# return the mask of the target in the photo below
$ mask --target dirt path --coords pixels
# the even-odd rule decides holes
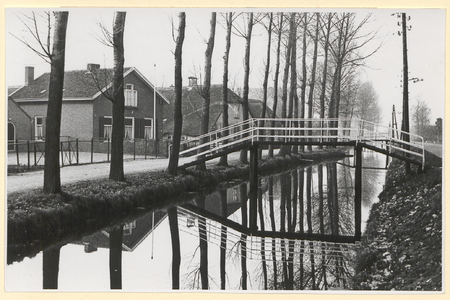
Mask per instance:
[[[110,163],[98,163],[96,164],[90,164],[74,166],[68,166],[61,168],[61,183],[62,185],[75,182],[103,178],[108,178]],[[20,174],[7,176],[7,194],[20,191],[24,191],[41,188],[43,184],[43,170],[40,171],[21,173]],[[162,171],[166,169],[168,164],[168,159],[166,158],[157,159],[137,160],[128,160],[124,162],[124,170],[125,174],[129,174],[150,171]],[[240,152],[229,154],[229,164],[239,160],[239,153]],[[207,165],[217,164],[219,159],[215,159],[208,162]],[[189,158],[180,158],[179,164],[189,161]]]

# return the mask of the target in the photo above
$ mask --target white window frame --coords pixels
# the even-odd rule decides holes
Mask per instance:
[[[134,89],[134,84],[126,84],[125,87],[124,92],[125,102],[125,106],[132,107],[137,107],[137,103],[138,95],[137,90]]]
[[[132,120],[131,125],[124,125],[124,140],[134,140],[135,128],[135,118],[133,117],[125,117],[124,120],[124,124],[127,119],[130,120],[130,119]],[[126,138],[127,127],[130,128],[131,128],[131,137]]]
[[[43,124],[44,120],[43,116],[35,116],[34,119],[34,126],[35,140],[43,140],[44,134],[43,130],[44,130]],[[41,120],[41,124],[38,125],[38,118],[42,119]],[[39,130],[41,134],[39,136]]]
[[[148,131],[146,130],[150,130],[150,137],[147,139],[154,139],[154,127],[153,129],[154,123],[153,118],[144,118],[144,120],[149,120],[151,121],[151,125],[150,126],[146,126],[144,125],[144,139],[146,139],[146,135],[145,133]]]
[[[111,140],[112,136],[112,116],[104,116],[104,119],[111,119],[111,124],[104,124],[103,127],[103,137],[105,141]],[[106,134],[109,133],[109,135]],[[107,129],[108,127],[108,131]]]

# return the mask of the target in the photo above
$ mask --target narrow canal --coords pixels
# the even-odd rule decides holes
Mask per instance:
[[[208,289],[213,290],[273,290],[277,289],[312,290],[350,289],[349,279],[353,274],[354,244],[346,241],[355,234],[354,187],[354,164],[352,156],[339,161],[324,163],[259,179],[257,210],[253,212],[248,200],[249,185],[245,182],[232,182],[225,185],[211,195],[198,197],[191,201],[170,209],[151,212],[133,221],[109,230],[104,230],[57,248],[6,266],[5,283],[6,291],[42,291],[44,286],[57,288],[62,291],[107,291],[114,287],[127,291],[168,291],[176,287],[182,290]],[[385,157],[369,151],[364,153],[362,177],[362,230],[364,230],[369,211],[381,191],[385,176]],[[249,230],[249,219],[252,213],[257,214],[257,232]],[[179,256],[179,275],[176,265]]]

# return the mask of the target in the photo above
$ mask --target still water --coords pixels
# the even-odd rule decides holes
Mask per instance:
[[[53,279],[59,291],[108,291],[112,288],[119,288],[125,291],[168,291],[175,287],[184,290],[208,289],[213,290],[258,290],[273,289],[315,290],[350,289],[349,280],[353,273],[354,243],[346,243],[355,234],[354,213],[354,176],[353,159],[349,157],[340,161],[321,164],[292,170],[260,179],[258,195],[257,210],[253,212],[248,200],[249,185],[245,182],[231,182],[209,196],[200,196],[189,202],[170,209],[151,212],[127,224],[121,224],[115,228],[101,231],[48,252],[53,259],[47,260],[41,251],[37,256],[5,266],[5,291],[43,291],[44,273],[50,277],[57,272]],[[363,158],[362,226],[364,230],[369,211],[381,191],[385,176],[385,157],[368,151]],[[257,218],[257,229],[249,229],[249,221],[252,216]],[[178,254],[180,263],[179,276],[176,259]],[[59,261],[53,254],[59,252]]]

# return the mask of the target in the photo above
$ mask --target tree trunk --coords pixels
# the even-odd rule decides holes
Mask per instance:
[[[293,37],[294,25],[292,21],[292,15],[291,17],[289,34],[288,43],[286,48],[285,57],[285,64],[283,77],[282,88],[282,97],[281,118],[287,118],[287,108],[288,84],[291,53],[293,41]],[[283,156],[287,154],[287,146],[283,145],[280,150],[279,154]],[[284,130],[282,135],[286,135],[288,132]],[[284,142],[287,138],[283,138]]]
[[[113,93],[112,98],[114,99],[113,103],[112,122],[111,154],[110,172],[109,177],[111,180],[120,181],[124,181],[123,156],[124,121],[124,82],[123,78],[124,60],[124,45],[123,41],[126,13],[127,12],[116,12],[113,29],[114,68],[113,73]]]
[[[268,36],[268,41],[266,59],[265,71],[264,75],[263,88],[263,104],[262,109],[261,118],[266,118],[267,102],[268,84],[268,80],[270,68],[270,64],[271,36],[272,31],[273,13],[270,13],[269,19]],[[263,147],[260,147],[260,152],[259,157],[262,158],[262,153]],[[264,127],[265,127],[264,121],[260,125]],[[265,134],[264,131],[263,134]]]
[[[269,203],[269,207],[271,226],[271,230],[274,231],[276,230],[275,223],[274,205],[273,201],[274,195],[273,189],[274,187],[273,177],[271,175],[268,179],[268,189]],[[274,236],[272,239],[272,250],[271,250],[273,265],[273,271],[274,289],[276,290],[278,287],[277,265],[276,256],[276,240]]]
[[[53,45],[51,61],[51,71],[50,75],[48,107],[46,121],[45,144],[45,153],[44,178],[43,193],[61,193],[60,170],[59,160],[60,142],[60,136],[61,118],[64,78],[65,55],[66,33],[68,18],[68,11],[62,11],[60,12],[55,12],[55,27],[53,41]]]
[[[263,276],[264,290],[267,290],[268,286],[268,276],[267,269],[266,256],[265,243],[265,239],[263,236],[261,239],[261,249],[260,254],[261,252],[262,266]],[[261,186],[261,179],[259,179],[258,187],[258,208],[260,220],[260,226],[259,230],[261,231],[265,231],[264,211],[263,210],[263,194]]]
[[[280,13],[280,16],[278,28],[278,38],[277,42],[276,61],[276,65],[274,77],[274,90],[273,105],[272,109],[273,113],[273,118],[276,118],[277,107],[278,101],[278,79],[279,75],[280,59],[280,53],[281,39],[282,31],[283,17],[283,13]],[[269,157],[273,157],[273,145],[269,145]],[[272,127],[275,127],[275,122],[272,122]]]
[[[208,244],[207,237],[206,220],[203,216],[198,218],[199,230],[199,236],[200,258],[200,269],[201,285],[203,290],[207,290],[209,288],[208,275]],[[205,200],[206,200],[205,196],[200,196],[198,200],[198,207],[205,209]]]
[[[185,13],[181,12],[179,15],[179,23],[178,36],[176,42],[175,55],[175,101],[173,110],[174,120],[174,124],[173,141],[170,154],[168,168],[168,172],[175,175],[177,172],[179,156],[181,138],[182,130],[182,47],[184,39],[185,33]]]
[[[60,253],[61,245],[55,245],[48,249],[43,251],[43,289],[58,289],[58,279],[59,271]]]
[[[110,232],[110,255],[109,259],[110,271],[110,289],[122,289],[122,251],[123,229],[123,224],[114,228]]]
[[[247,290],[247,235],[242,232],[240,241],[241,253],[241,285],[243,290]],[[242,226],[247,227],[248,222],[247,205],[247,187],[246,182],[240,185],[241,211],[242,222]]]
[[[325,38],[324,47],[324,61],[322,78],[322,82],[320,98],[320,118],[324,120],[325,114],[325,97],[327,78],[328,56],[328,51],[329,37],[331,29],[331,25],[332,15],[330,12],[328,15],[328,20]],[[321,127],[324,127],[324,122],[322,121]],[[321,150],[323,147],[321,144],[319,147]]]
[[[243,98],[243,119],[244,121],[249,119],[249,106],[248,102],[249,86],[250,61],[250,53],[251,39],[253,23],[253,13],[249,13],[248,24],[247,32],[245,37],[246,39],[245,53],[244,64],[244,75]],[[241,163],[248,163],[247,153],[247,149],[242,149],[240,155],[240,159]],[[244,131],[248,126],[248,125],[243,127]]]
[[[301,96],[301,101],[300,118],[303,119],[305,118],[305,113],[306,93],[306,83],[307,77],[306,60],[306,56],[307,46],[306,42],[307,24],[307,17],[308,17],[307,13],[304,13],[304,21],[303,42],[302,64],[302,75]],[[300,122],[300,127],[304,128],[304,122]],[[301,152],[304,152],[304,145],[303,145],[299,148],[301,148]],[[301,131],[301,135],[303,136],[305,131]]]
[[[222,224],[221,230],[221,234],[220,255],[220,272],[221,290],[225,290],[226,288],[226,261],[227,239],[227,227],[223,225]],[[223,189],[219,191],[220,195],[221,211],[221,216],[225,218],[227,218],[228,214],[227,207],[227,189]]]
[[[288,118],[297,117],[298,119],[298,105],[297,96],[297,70],[296,66],[297,62],[297,38],[296,13],[291,13],[291,22],[294,27],[292,34],[292,49],[290,62],[291,66],[290,90],[289,95],[289,103]],[[292,153],[298,153],[298,146],[292,146]],[[294,122],[292,126],[297,127],[298,122]],[[298,132],[293,132],[293,134],[298,135]]]
[[[201,134],[205,134],[209,132],[209,122],[210,98],[211,76],[212,54],[213,54],[215,34],[216,22],[216,12],[211,13],[210,28],[210,35],[205,53],[205,71],[204,82],[203,86],[201,90],[203,99],[204,99],[203,106],[202,118],[201,127]],[[199,163],[196,167],[197,170],[202,170],[206,169],[205,162]],[[208,142],[207,138],[203,138],[199,143],[204,144]],[[204,151],[207,149],[203,148],[201,149]],[[199,159],[200,159],[204,156],[200,156]]]
[[[223,91],[222,114],[222,119],[223,127],[229,127],[228,120],[229,116],[228,115],[228,73],[229,57],[231,42],[231,34],[233,17],[233,13],[229,12],[226,17],[227,25],[226,44],[226,48],[224,56],[224,62],[223,85]],[[220,158],[219,165],[226,166],[228,165],[227,158],[226,154]],[[227,130],[222,133],[226,136],[230,133]]]
[[[169,222],[171,238],[172,246],[172,289],[180,289],[180,265],[181,261],[180,244],[179,232],[178,223],[178,216],[177,209],[175,206],[168,209],[167,211]],[[151,229],[154,230],[155,228]]]
[[[320,18],[319,13],[316,13],[316,27],[314,41],[313,59],[313,63],[311,73],[311,80],[308,101],[308,118],[312,120],[313,114],[313,98],[316,76],[317,54],[318,39],[319,29],[319,20]],[[312,128],[312,123],[308,121],[308,128]],[[312,152],[312,145],[308,145],[308,150]],[[309,129],[308,134],[310,136],[312,135],[312,131],[310,130]]]

